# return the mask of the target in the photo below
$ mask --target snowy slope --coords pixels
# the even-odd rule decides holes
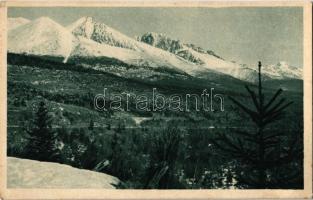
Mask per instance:
[[[67,27],[68,30],[72,32],[75,36],[81,36],[90,39],[99,43],[102,43],[107,44],[113,46],[125,48],[130,49],[136,49],[136,42],[128,37],[106,25],[102,23],[95,22],[92,17],[82,17]]]
[[[83,57],[87,58],[102,57],[106,57],[116,59],[132,65],[149,67],[154,68],[166,68],[174,70],[178,72],[201,77],[201,74],[214,73],[225,74],[241,80],[253,82],[257,80],[257,74],[256,67],[253,67],[228,61],[224,59],[210,50],[205,50],[192,44],[183,43],[178,40],[174,40],[162,34],[152,33],[147,33],[136,39],[131,38],[108,26],[102,23],[96,22],[90,17],[83,17],[66,27],[66,28],[46,17],[42,17],[30,22],[23,18],[11,19],[11,27],[16,27],[10,29],[8,39],[8,52],[63,57],[65,63],[70,57]],[[263,77],[267,79],[302,78],[302,69],[290,66],[285,63],[278,63],[280,64],[265,66],[263,69]]]
[[[302,79],[303,75],[302,68],[290,66],[287,62],[282,61],[274,65],[268,65],[263,67],[262,70],[264,74],[273,78],[274,79],[286,79],[290,78],[297,79]]]
[[[243,66],[223,59],[212,51],[206,51],[203,49],[192,44],[187,44],[180,42],[182,41],[172,39],[163,34],[153,33],[147,33],[142,36],[138,38],[138,40],[173,53],[180,57],[206,69],[215,71],[221,73],[226,74],[239,79],[249,81],[254,81],[255,77],[257,73],[255,70],[248,67],[243,67]]]
[[[108,45],[109,44],[104,44],[98,43],[92,40],[85,38],[81,36],[77,36],[78,40],[78,41],[77,45],[73,48],[73,50],[71,54],[72,57],[102,57],[102,56],[110,58],[114,58],[130,64],[132,64],[136,63],[135,60],[140,60],[141,56],[139,52],[133,51],[132,50]]]
[[[152,33],[146,33],[136,39],[143,42],[144,42],[152,46],[168,51],[177,55],[180,57],[204,68],[226,74],[239,79],[254,82],[257,78],[258,73],[257,73],[256,69],[242,64],[238,64],[233,62],[228,61],[224,59],[210,50],[205,50],[192,44],[188,44],[184,43],[179,40],[172,39],[164,34]],[[266,79],[270,78],[274,79],[295,78],[301,79],[302,75],[302,70],[299,68],[288,66],[284,63],[279,63],[281,64],[267,66],[262,68],[263,73],[263,77]]]
[[[8,40],[8,51],[16,53],[24,53],[38,55],[42,55],[57,56],[64,57],[66,61],[72,50],[73,43],[75,39],[71,33],[66,29],[57,23],[50,19],[46,17],[41,17],[31,22],[27,23],[9,31]]]
[[[19,17],[17,18],[8,18],[7,24],[9,32],[12,29],[16,28],[29,22],[31,21],[25,18]]]
[[[147,66],[153,68],[166,67],[175,70],[179,72],[184,72],[191,73],[193,64],[192,63],[188,63],[174,55],[164,51],[155,48],[151,49],[148,45],[147,48],[138,46],[138,50],[134,50],[126,48],[119,47],[113,46],[103,43],[98,43],[92,40],[79,36],[77,36],[78,40],[77,45],[73,49],[70,57],[87,57],[91,58],[96,57],[105,57],[117,59],[122,61],[128,64],[139,66]],[[143,48],[140,51],[139,48]],[[143,46],[146,44],[142,44]]]
[[[102,46],[97,45],[94,43],[88,42],[85,39],[83,44],[78,48],[88,52],[89,55],[92,56],[92,52],[96,52],[93,56],[101,56],[114,55],[114,57],[123,61],[127,63],[141,66],[158,67],[165,67],[185,72],[191,74],[195,71],[200,70],[200,67],[175,55],[171,53],[144,43],[137,41],[102,23],[94,22],[93,18],[89,17],[83,17],[78,20],[67,27],[68,30],[72,32],[75,36],[79,37],[83,37],[94,41]],[[108,52],[108,45],[116,48],[112,49],[111,48],[112,52]],[[75,50],[77,51],[71,55],[77,55],[79,51]],[[89,47],[84,47],[85,44]],[[125,55],[127,51],[128,55]],[[99,49],[103,48],[103,50]]]
[[[112,185],[118,185],[119,179],[115,177],[102,173],[94,172],[92,171],[74,168],[67,165],[49,162],[43,162],[25,159],[16,158],[12,157],[7,157],[7,164],[8,178],[7,182],[9,188],[101,188],[112,189],[116,188]]]

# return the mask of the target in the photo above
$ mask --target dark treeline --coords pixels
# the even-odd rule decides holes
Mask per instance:
[[[262,82],[252,88],[248,86],[244,99],[239,99],[240,94],[230,95],[233,102],[224,113],[215,116],[211,113],[175,113],[168,111],[162,113],[143,115],[150,118],[134,128],[129,128],[130,123],[124,116],[113,117],[120,113],[101,113],[91,112],[84,115],[85,110],[92,110],[93,105],[91,100],[95,91],[71,93],[70,92],[56,93],[33,86],[24,82],[13,81],[11,76],[8,83],[8,107],[9,113],[14,109],[23,114],[21,118],[16,118],[12,115],[8,116],[9,125],[15,125],[18,120],[21,127],[8,129],[8,156],[13,156],[43,161],[63,163],[75,167],[109,174],[117,177],[123,182],[117,187],[122,188],[166,189],[233,188],[283,188],[294,189],[303,188],[303,124],[300,118],[296,120],[295,116],[302,116],[301,113],[290,111],[296,105],[290,105],[286,95],[280,90],[273,94],[263,89]],[[59,104],[65,107],[60,114],[52,104]],[[44,61],[45,68],[56,69],[52,60],[49,65]],[[217,128],[200,128],[204,125],[210,126],[209,121]],[[73,65],[73,71],[88,74],[90,72],[80,71]],[[84,122],[89,125],[85,127],[74,126]],[[217,126],[227,124],[235,125],[235,128],[230,126],[220,127]],[[58,63],[64,70],[68,65]],[[132,109],[132,114],[140,115]],[[30,60],[22,61],[29,65]],[[69,79],[76,79],[74,77],[65,76]],[[65,122],[56,124],[57,120]],[[34,67],[39,64],[33,61]],[[83,80],[70,81],[77,83]],[[106,80],[110,82],[109,75]],[[88,80],[87,75],[82,75]],[[293,104],[299,105],[299,101]],[[94,82],[96,78],[89,81]]]

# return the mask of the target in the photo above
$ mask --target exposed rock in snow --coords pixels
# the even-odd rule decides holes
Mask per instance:
[[[246,65],[238,64],[233,61],[227,61],[210,50],[205,50],[192,44],[186,44],[178,40],[172,39],[163,34],[153,33],[147,33],[142,36],[136,39],[140,41],[161,49],[168,51],[175,54],[184,59],[201,66],[204,68],[226,74],[239,79],[252,82],[256,81],[258,76],[257,68],[251,68]],[[293,78],[302,79],[302,69],[295,67],[288,66],[286,63],[282,62],[276,65],[266,66],[262,68],[263,76],[265,80],[270,78],[275,79]]]
[[[113,46],[131,49],[135,49],[136,48],[135,41],[129,40],[131,39],[121,33],[102,23],[95,22],[92,17],[82,17],[67,27],[68,30],[72,32],[75,36],[82,36],[100,43],[108,44]]]
[[[8,18],[7,24],[8,28],[8,30],[10,30],[16,28],[29,22],[31,21],[25,18],[19,17],[17,18]]]
[[[94,26],[93,21],[91,17],[82,17],[67,27],[68,30],[72,32],[75,36],[82,36],[87,38],[90,39],[94,31]]]
[[[41,17],[31,22],[27,23],[9,31],[8,40],[8,51],[16,53],[22,53],[38,55],[42,55],[57,56],[62,57],[66,59],[70,54],[73,46],[74,38],[72,34],[66,29],[60,25],[49,18],[45,17]]]
[[[180,40],[175,40],[170,38],[163,34],[151,32],[147,33],[146,33],[140,37],[136,38],[139,39],[137,40],[143,42],[155,47],[168,51],[172,53],[178,53],[176,52],[184,48],[185,45],[180,42]]]
[[[187,44],[183,43],[179,40],[173,39],[169,37],[164,34],[149,32],[150,33],[146,33],[140,37],[137,37],[137,40],[162,49],[178,55],[192,62],[199,64],[203,64],[203,62],[192,55],[192,52],[189,51],[190,48],[195,51],[199,53],[211,55],[216,57],[222,59],[221,57],[216,54],[215,53],[215,52],[211,50],[207,50],[207,51],[193,44]]]
[[[94,172],[92,171],[74,168],[67,165],[49,162],[43,162],[25,159],[16,158],[12,157],[7,157],[7,173],[8,171],[7,180],[7,184],[9,188],[99,188],[114,189],[116,185],[120,182],[118,178],[102,173]]]
[[[229,75],[239,79],[249,81],[253,81],[256,77],[257,73],[255,70],[248,67],[242,67],[241,65],[228,61],[226,61],[212,51],[210,50],[205,50],[192,44],[185,44],[178,40],[172,39],[168,37],[163,34],[151,33],[145,33],[140,39],[140,41],[144,42],[151,45],[165,50],[175,54],[182,58],[202,67],[202,69],[206,69],[215,71]]]

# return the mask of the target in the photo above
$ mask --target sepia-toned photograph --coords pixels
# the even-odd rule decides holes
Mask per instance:
[[[64,6],[37,4],[2,5],[4,23],[0,23],[3,48],[0,52],[6,66],[1,66],[1,89],[2,116],[1,143],[5,147],[0,169],[5,178],[1,185],[0,198],[65,198],[65,196],[53,196],[53,190],[69,191],[73,189],[79,193],[68,193],[66,198],[75,198],[86,190],[107,191],[118,191],[118,198],[150,198],[144,192],[155,191],[153,198],[182,198],[185,191],[189,193],[186,197],[196,197],[197,191],[203,192],[201,198],[220,198],[213,191],[224,192],[223,198],[235,198],[237,192],[253,191],[247,197],[311,197],[312,187],[311,144],[312,136],[312,99],[311,30],[304,28],[311,26],[311,6],[307,1],[298,4],[254,5],[242,6],[199,4],[172,4],[168,6],[112,5],[92,6],[75,4]],[[116,198],[109,192],[98,196],[87,192],[79,198]],[[281,196],[274,190],[291,193]],[[20,191],[14,196],[7,191]],[[167,196],[158,195],[164,191],[169,192]],[[42,191],[41,196],[35,195],[37,190]],[[226,196],[230,190],[235,196]],[[135,192],[128,197],[127,191]],[[141,192],[141,196],[136,196],[136,191]],[[30,193],[35,196],[23,196]],[[172,197],[170,191],[175,191]]]

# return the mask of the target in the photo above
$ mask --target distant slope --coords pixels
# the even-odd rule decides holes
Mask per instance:
[[[286,62],[282,61],[274,65],[268,65],[263,67],[263,74],[264,74],[274,79],[302,79],[303,75],[302,72],[303,74],[302,68],[291,66]]]
[[[142,42],[144,42],[150,45],[170,52],[201,67],[205,69],[212,70],[222,73],[226,74],[239,79],[253,82],[257,77],[257,72],[253,69],[225,60],[213,52],[214,51],[205,50],[192,44],[187,44],[180,42],[182,41],[172,39],[163,34],[153,33],[147,33],[137,39]]]
[[[7,160],[8,175],[8,179],[7,183],[9,188],[76,188],[97,188],[114,189],[115,185],[119,185],[119,179],[115,177],[102,173],[94,172],[92,171],[74,168],[70,166],[62,164],[49,162],[43,162],[32,160],[10,157],[8,157]]]
[[[238,64],[234,62],[227,61],[213,51],[211,50],[205,50],[192,44],[183,43],[179,40],[173,39],[163,34],[153,33],[146,33],[136,39],[139,41],[144,42],[150,45],[170,52],[181,57],[182,58],[189,61],[208,69],[220,72],[245,81],[254,82],[257,80],[257,73],[256,69],[243,64]],[[278,79],[291,78],[302,79],[302,68],[292,67],[288,66],[285,62],[280,64],[263,67],[263,75],[264,79]]]

